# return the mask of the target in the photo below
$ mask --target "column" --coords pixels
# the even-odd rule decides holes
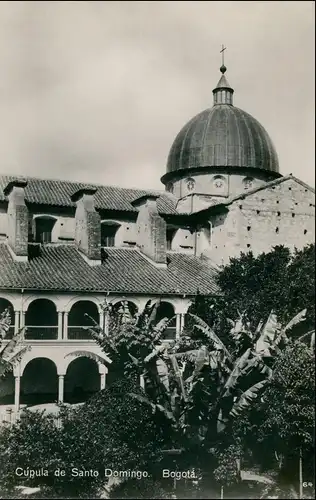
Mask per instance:
[[[104,315],[104,330],[103,328],[104,335],[108,335],[109,331],[109,312],[105,312]]]
[[[178,313],[176,315],[176,339],[178,339],[180,338],[181,328],[181,315],[182,314]]]
[[[63,334],[62,336],[63,330],[63,313],[60,311],[58,311],[58,340],[62,340]]]
[[[181,323],[180,330],[180,334],[182,333],[185,325],[185,313],[181,313]]]
[[[100,390],[102,390],[105,388],[106,382],[106,377],[107,369],[105,365],[101,363],[98,363],[98,367],[100,376]]]
[[[20,376],[15,376],[15,397],[14,401],[15,411],[17,413],[19,412],[20,398]]]
[[[64,375],[59,375],[58,378],[58,401],[59,403],[63,403],[64,399]]]
[[[104,330],[104,312],[102,308],[99,308],[99,325],[102,332],[103,334]]]
[[[25,325],[25,318],[26,312],[21,312],[20,319],[21,320],[20,323],[20,328],[23,328]]]
[[[106,382],[106,374],[104,373],[100,373],[100,390],[103,390],[105,388]]]
[[[68,312],[64,312],[64,322],[63,335],[64,333],[63,338],[66,340],[68,337],[68,314],[69,314]]]
[[[17,334],[19,330],[20,316],[20,311],[15,311],[14,329],[14,333]]]

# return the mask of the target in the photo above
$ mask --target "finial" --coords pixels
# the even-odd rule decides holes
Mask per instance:
[[[225,72],[226,74],[227,69],[224,63],[224,52],[226,48],[223,44],[220,52],[222,55],[222,64],[220,68],[220,72],[222,73],[221,77],[216,87],[213,91],[214,99],[214,104],[224,104],[233,105],[233,99],[232,99],[234,91],[229,84],[226,79]]]
[[[225,73],[227,69],[224,63],[224,51],[226,50],[226,46],[225,48],[223,44],[222,47],[222,48],[220,52],[222,55],[222,64],[220,70],[223,74]]]

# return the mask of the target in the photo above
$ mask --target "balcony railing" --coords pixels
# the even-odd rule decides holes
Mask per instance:
[[[58,327],[56,326],[40,326],[26,325],[25,339],[28,340],[56,340],[58,337]]]
[[[93,339],[90,332],[89,331],[90,328],[93,328],[93,326],[90,327],[86,326],[68,326],[68,339],[71,340],[93,340]]]
[[[165,330],[163,337],[163,340],[175,340],[176,336],[176,327],[167,327]]]

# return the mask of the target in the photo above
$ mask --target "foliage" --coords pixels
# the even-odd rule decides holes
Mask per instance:
[[[7,340],[7,335],[11,326],[11,317],[10,313],[7,308],[0,316],[0,378],[4,376],[8,371],[12,370],[13,366],[21,360],[26,351],[31,348],[23,343],[24,335],[24,328],[20,329],[17,333],[14,333],[12,338],[7,342],[4,341]]]
[[[274,367],[272,379],[263,396],[250,407],[241,420],[235,422],[234,432],[250,457],[249,463],[259,465],[261,471],[266,471],[274,474],[275,482],[283,492],[283,498],[289,497],[289,487],[297,489],[299,480],[298,476],[300,449],[302,453],[303,473],[303,480],[314,482],[314,460],[315,452],[314,439],[315,417],[315,366],[313,349],[298,341],[289,341],[284,350],[278,354]]]
[[[178,341],[166,344],[160,342],[168,320],[163,320],[159,326],[155,326],[155,308],[148,303],[143,314],[135,318],[125,316],[125,322],[112,329],[109,336],[102,335],[100,331],[93,333],[106,353],[110,353],[114,366],[119,366],[125,376],[137,382],[142,380],[137,393],[133,390],[130,396],[147,405],[165,430],[164,436],[170,438],[174,447],[179,447],[184,451],[177,461],[183,467],[204,470],[212,464],[216,478],[221,479],[226,462],[231,456],[231,448],[233,444],[228,437],[232,431],[233,424],[248,407],[252,406],[271,378],[275,358],[288,341],[287,333],[293,326],[301,323],[305,318],[305,310],[296,315],[289,324],[283,327],[278,322],[274,313],[270,313],[267,320],[253,329],[243,314],[236,321],[231,323],[230,335],[235,346],[235,353],[230,353],[224,343],[208,325],[198,317],[191,314],[193,322],[191,327],[192,341],[185,335]],[[228,471],[225,477],[225,484],[230,484],[234,474]],[[216,452],[220,442],[220,453]],[[213,458],[211,449],[215,450]]]
[[[41,494],[49,498],[57,497],[68,498],[90,498],[98,495],[105,483],[104,468],[116,470],[146,470],[151,473],[151,464],[157,465],[161,458],[161,448],[162,438],[159,426],[153,419],[150,411],[140,403],[126,396],[131,389],[130,382],[120,380],[107,389],[99,393],[85,404],[76,408],[62,407],[60,416],[62,423],[61,428],[57,428],[53,416],[44,415],[43,412],[25,412],[21,422],[10,429],[3,429],[0,435],[0,469],[2,473],[0,488],[3,492],[13,492],[15,486],[22,484],[28,486],[41,486]],[[19,478],[14,474],[17,467],[37,469],[43,468],[49,471],[49,477]],[[76,477],[72,475],[72,468],[99,471],[98,477]],[[56,477],[53,471],[59,468],[65,470],[67,475]]]
[[[220,334],[222,339],[227,337],[227,329],[225,325],[226,317],[234,320],[239,317],[239,312],[243,311],[253,327],[257,325],[261,319],[267,318],[272,309],[282,324],[286,323],[300,310],[307,308],[307,320],[305,325],[306,329],[313,329],[315,324],[315,245],[311,244],[300,250],[295,250],[292,254],[286,246],[276,246],[271,252],[263,253],[255,257],[252,252],[243,253],[237,258],[231,258],[230,263],[221,270],[217,278],[222,294],[220,298],[215,298],[198,296],[190,311],[197,314],[216,330]]]

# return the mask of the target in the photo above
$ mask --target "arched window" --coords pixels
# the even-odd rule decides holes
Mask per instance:
[[[50,243],[52,240],[52,234],[53,228],[56,222],[55,218],[48,216],[39,216],[34,219],[33,224],[34,229],[33,230],[34,237],[36,243]]]
[[[57,339],[58,329],[58,317],[55,304],[51,300],[45,299],[36,299],[30,303],[26,312],[25,319],[26,331],[25,338],[35,340],[46,340]]]
[[[165,331],[164,339],[166,340],[170,340],[175,339],[176,335],[176,322],[175,313],[173,305],[167,302],[161,301],[157,309],[156,320],[157,325],[162,319],[167,318],[170,320],[172,318],[171,322],[168,325]]]
[[[115,238],[118,228],[119,230],[120,224],[112,221],[103,221],[101,225],[101,246],[104,247],[114,247],[115,245]]]
[[[15,316],[14,311],[13,305],[7,299],[1,298],[0,299],[0,316],[4,314],[7,310],[9,313],[11,321],[10,325],[9,330],[6,334],[5,339],[7,339],[12,338],[14,331]]]
[[[73,340],[82,340],[86,339],[91,340],[91,335],[89,329],[94,327],[95,323],[99,324],[99,313],[97,305],[93,302],[88,300],[80,300],[73,304],[69,313],[68,318],[68,330],[67,335],[68,339]]]

